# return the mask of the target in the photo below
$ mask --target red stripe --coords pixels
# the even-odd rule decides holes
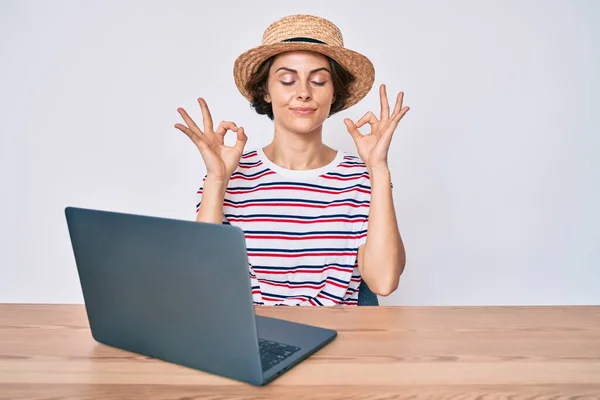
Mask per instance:
[[[297,296],[293,296],[287,297],[284,299],[276,298],[272,298],[268,296],[264,296],[263,294],[262,299],[272,301],[277,301],[282,302],[286,300],[301,300],[306,301],[306,298]]]
[[[372,191],[359,188],[352,188],[339,191],[333,190],[324,190],[311,188],[295,187],[278,186],[274,187],[260,187],[249,190],[238,189],[234,190],[227,190],[227,193],[238,194],[252,193],[257,191],[264,190],[293,190],[313,192],[319,193],[334,194],[344,193],[349,192],[356,191],[362,193],[370,194]]]
[[[356,254],[355,252],[337,252],[339,253],[331,252],[322,252],[324,253],[309,252],[300,254],[266,253],[260,253],[248,252],[248,256],[257,257],[278,257],[293,258],[302,257],[325,256],[352,256]]]
[[[261,281],[262,284],[277,287],[284,287],[290,289],[304,288],[313,289],[319,289],[319,290],[325,287],[326,283],[319,285],[312,284],[294,285],[279,283],[275,283],[263,281]]]
[[[363,178],[367,178],[370,177],[366,174],[363,174],[359,176],[349,177],[341,177],[335,176],[323,175],[322,177],[326,179],[341,181],[345,181],[358,180]]]
[[[321,293],[320,293],[315,297],[322,298],[335,302],[333,303],[338,303],[338,300],[334,298],[328,297],[325,295]]]
[[[343,203],[345,202],[340,203],[320,205],[313,204],[299,203],[259,203],[237,204],[233,204],[226,200],[226,201],[223,203],[232,208],[245,208],[254,206],[259,207],[273,207],[280,206],[284,207],[289,206],[309,208],[319,208],[324,209],[330,207],[342,207],[340,206],[355,208],[368,208],[370,204],[365,204]]]
[[[340,167],[349,168],[366,168],[366,165],[362,164],[354,165],[346,165],[342,163],[339,164]]]
[[[366,237],[367,235],[366,233],[358,235],[349,235],[345,236],[341,235],[327,235],[313,236],[297,237],[277,235],[259,235],[247,234],[245,239],[271,239],[294,240],[300,240],[323,239],[356,239]]]
[[[353,268],[342,268],[334,266],[327,267],[320,269],[313,269],[315,270],[307,269],[300,269],[288,271],[274,270],[263,270],[259,269],[260,273],[264,275],[279,275],[291,273],[291,274],[296,273],[305,273],[309,274],[312,273],[317,274],[321,274],[329,270],[333,270],[343,272],[352,272]]]
[[[343,289],[347,289],[348,287],[348,286],[332,280],[327,280],[326,283]]]
[[[272,301],[283,301],[283,299],[275,298],[271,298],[267,296],[262,295],[261,297],[263,300]]]
[[[246,159],[257,155],[257,152],[255,151],[252,152],[245,155],[242,155],[241,159]]]
[[[326,219],[309,221],[299,220],[285,219],[263,218],[248,218],[228,217],[228,220],[237,222],[241,221],[252,222],[285,222],[305,224],[321,223],[334,222],[364,222],[368,219],[365,218],[357,219],[354,220],[338,218],[334,219]]]

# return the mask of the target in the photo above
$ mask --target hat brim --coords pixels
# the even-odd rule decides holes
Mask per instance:
[[[234,64],[234,77],[236,86],[242,95],[251,102],[252,98],[246,87],[247,83],[263,61],[273,56],[284,52],[301,50],[317,52],[333,59],[356,78],[349,88],[349,95],[342,110],[349,108],[357,103],[366,96],[373,86],[375,75],[374,67],[371,61],[365,56],[355,51],[342,47],[315,43],[297,42],[287,42],[267,45],[261,45],[246,51],[237,58]]]

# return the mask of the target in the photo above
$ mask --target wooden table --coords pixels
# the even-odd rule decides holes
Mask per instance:
[[[478,398],[549,399],[567,398],[600,399],[600,307],[396,307],[310,308],[258,307],[258,314],[328,327],[340,331],[334,342],[269,385],[260,388],[122,351],[96,343],[91,337],[83,305],[20,305],[0,304],[0,399],[63,399],[67,398],[142,399],[221,399],[244,398],[362,399],[441,398],[463,399]]]

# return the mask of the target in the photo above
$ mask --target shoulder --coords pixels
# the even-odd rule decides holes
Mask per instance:
[[[338,171],[345,173],[354,175],[358,174],[368,179],[370,174],[366,165],[363,161],[358,155],[340,150],[340,161],[337,167]]]
[[[247,150],[243,152],[241,157],[240,160],[240,165],[246,165],[253,162],[260,161],[257,149],[253,149],[251,150]]]
[[[238,189],[243,188],[248,189],[270,181],[273,179],[274,174],[262,161],[258,150],[254,149],[243,152],[237,167],[229,179],[228,188]]]
[[[366,165],[358,155],[341,150],[337,150],[341,153],[342,163],[349,165],[354,165],[357,167],[365,168],[366,170]]]
[[[240,173],[245,174],[255,172],[256,169],[261,167],[262,165],[260,158],[256,149],[252,150],[248,150],[242,153],[240,160],[234,174],[235,175]]]

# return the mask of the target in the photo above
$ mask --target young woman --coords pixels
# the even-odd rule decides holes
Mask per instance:
[[[207,173],[198,192],[197,221],[233,224],[245,232],[254,303],[264,305],[357,305],[361,279],[376,294],[386,296],[396,290],[405,264],[405,252],[397,224],[393,202],[388,153],[393,132],[409,108],[403,106],[403,92],[398,94],[394,109],[390,111],[385,86],[380,87],[381,110],[378,117],[370,111],[356,122],[345,119],[346,128],[356,144],[358,157],[324,145],[322,138],[323,124],[328,117],[357,103],[368,93],[374,83],[374,67],[366,57],[344,47],[341,32],[331,21],[311,15],[292,15],[273,22],[264,33],[262,44],[241,54],[233,65],[236,85],[258,113],[268,116],[274,122],[274,138],[264,149],[244,150],[247,139],[244,128],[229,121],[222,121],[215,130],[209,109],[203,98],[198,99],[203,119],[202,130],[184,110],[178,109],[186,125],[176,124],[197,146],[206,165]],[[234,146],[224,146],[224,135],[230,130],[237,133],[237,140]],[[371,133],[364,135],[357,129],[370,123]]]

